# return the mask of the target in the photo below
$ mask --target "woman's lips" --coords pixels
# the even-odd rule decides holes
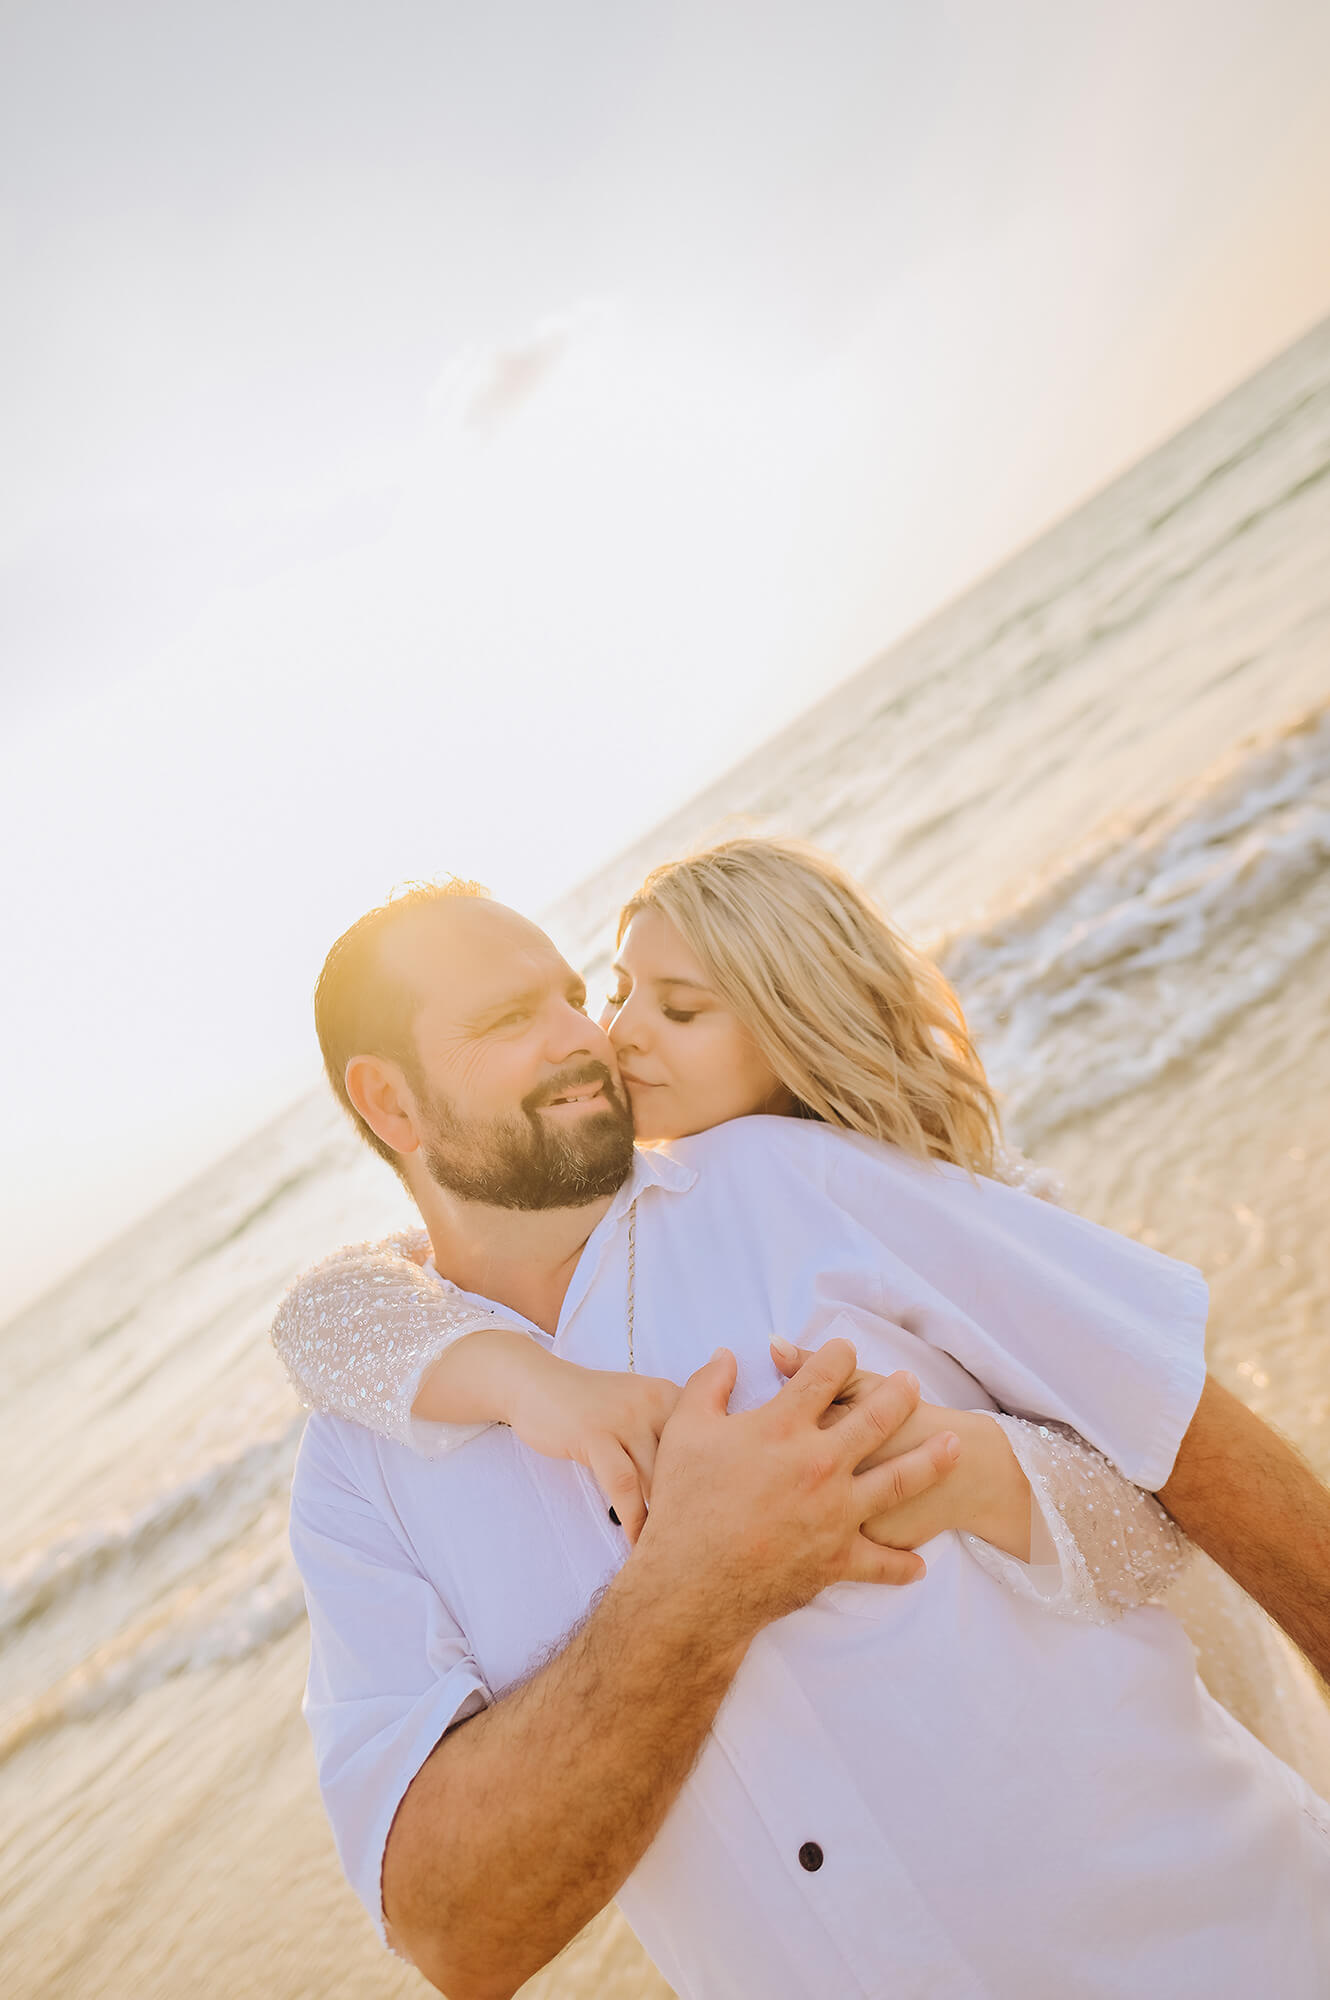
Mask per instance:
[[[635,1076],[621,1068],[620,1075],[623,1082],[630,1088],[655,1088],[661,1086]]]

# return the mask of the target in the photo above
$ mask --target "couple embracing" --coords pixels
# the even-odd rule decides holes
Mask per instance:
[[[1330,1808],[1202,1685],[1186,1631],[1156,1600],[1197,1541],[1330,1671],[1330,1498],[1292,1452],[1204,1374],[1205,1286],[1200,1273],[1065,1212],[1000,1145],[994,1101],[950,987],[831,862],[792,843],[747,839],[656,871],[622,914],[614,990],[596,1022],[581,981],[539,929],[466,883],[417,890],[368,914],[332,947],[318,986],[316,1020],[331,1087],[420,1207],[425,1235],[341,1252],[298,1282],[274,1334],[311,1417],[294,1480],[291,1536],[309,1604],[312,1650],[306,1709],[341,1861],[383,1936],[453,2000],[509,1997],[613,1898],[682,2000],[1136,2000],[1136,1995],[1321,2000],[1330,1989]]]

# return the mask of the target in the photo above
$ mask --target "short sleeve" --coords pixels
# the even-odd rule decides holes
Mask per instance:
[[[871,1140],[827,1134],[826,1185],[830,1197],[875,1237],[881,1251],[883,1314],[956,1359],[1007,1412],[1067,1425],[1095,1446],[1132,1482],[1153,1492],[1166,1481],[1204,1385],[1208,1290],[1200,1271],[1013,1187],[951,1167],[921,1163]]]
[[[1067,1429],[994,1413],[991,1418],[1004,1432],[1032,1490],[1032,1557],[1027,1564],[969,1534],[962,1536],[974,1559],[1003,1585],[1061,1617],[1102,1625],[1161,1595],[1183,1570],[1191,1546],[1154,1497],[1131,1484],[1100,1454]]]
[[[412,1408],[425,1374],[457,1340],[504,1324],[416,1260],[428,1247],[427,1239],[418,1233],[345,1247],[299,1275],[283,1298],[272,1329],[273,1345],[303,1403],[360,1424],[429,1458],[440,1458],[488,1428],[485,1424],[432,1422],[416,1416]]]
[[[304,1586],[310,1626],[311,1654],[304,1709],[314,1742],[320,1787],[343,1869],[385,1943],[381,1882],[383,1855],[393,1818],[409,1785],[451,1724],[492,1699],[459,1626],[431,1584],[421,1575],[387,1517],[357,1483],[335,1422],[316,1415],[306,1427],[292,1487],[291,1544]]]

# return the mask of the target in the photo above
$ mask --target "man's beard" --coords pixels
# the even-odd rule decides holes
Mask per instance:
[[[582,1206],[613,1194],[627,1178],[633,1165],[633,1130],[631,1112],[604,1064],[591,1062],[553,1076],[526,1097],[513,1115],[484,1122],[463,1120],[448,1102],[417,1088],[418,1103],[428,1122],[422,1141],[423,1162],[435,1183],[458,1198],[507,1209],[534,1210]],[[597,1082],[603,1086],[604,1109],[583,1115],[563,1129],[540,1117],[540,1109],[570,1090]]]

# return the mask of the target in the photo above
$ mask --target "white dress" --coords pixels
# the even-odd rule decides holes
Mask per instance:
[[[1032,1555],[1026,1564],[970,1534],[962,1537],[973,1558],[1002,1585],[1058,1616],[1102,1625],[1135,1606],[1162,1599],[1184,1626],[1197,1649],[1198,1671],[1212,1694],[1257,1737],[1324,1795],[1330,1794],[1330,1712],[1314,1673],[1260,1607],[1186,1538],[1153,1496],[1128,1481],[1103,1455],[1067,1427],[997,1414],[1032,1492]],[[473,1332],[505,1322],[478,1309],[453,1286],[423,1268],[429,1241],[422,1232],[409,1232],[377,1242],[345,1246],[299,1276],[282,1301],[273,1329],[274,1346],[303,1404],[355,1422],[428,1458],[443,1457],[489,1426],[433,1423],[416,1417],[411,1409],[425,1374],[449,1347]],[[1055,1178],[1009,1152],[999,1157],[997,1178],[1046,1199],[1059,1200]]]

